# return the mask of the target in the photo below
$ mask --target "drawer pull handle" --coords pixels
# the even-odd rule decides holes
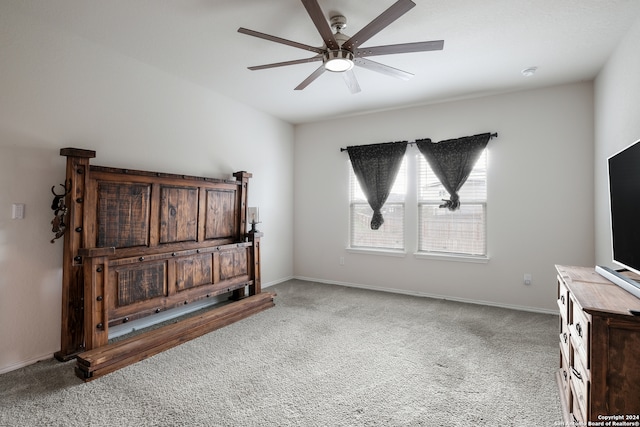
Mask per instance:
[[[575,327],[578,334],[581,338],[583,337],[582,328],[581,324],[577,322]]]
[[[580,372],[578,371],[573,367],[571,369],[573,375],[580,380],[582,380],[582,377]]]

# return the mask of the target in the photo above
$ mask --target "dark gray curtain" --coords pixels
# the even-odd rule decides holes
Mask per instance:
[[[369,204],[373,211],[371,223],[371,229],[376,230],[385,222],[380,211],[388,197],[395,180],[407,147],[407,141],[347,147],[348,152],[354,172]]]
[[[434,143],[429,139],[416,140],[417,146],[442,184],[450,195],[450,199],[445,201],[441,208],[447,208],[452,211],[457,210],[460,205],[458,192],[465,182],[482,152],[485,148],[491,136],[490,133],[477,135],[442,141]]]

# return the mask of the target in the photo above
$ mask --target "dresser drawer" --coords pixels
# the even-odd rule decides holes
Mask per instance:
[[[588,369],[590,368],[589,354],[590,352],[590,341],[591,317],[590,315],[582,311],[581,307],[574,301],[571,295],[571,315],[569,331],[572,345],[578,354],[575,356],[580,358],[583,365]]]
[[[564,397],[564,402],[571,402],[571,397],[570,374],[570,368],[569,359],[566,357],[567,355],[561,352],[560,369],[560,381],[561,389],[560,391]]]
[[[574,356],[569,374],[574,403],[573,412],[582,414],[582,420],[587,419],[589,397],[590,379],[589,371],[584,366],[580,358],[574,351]],[[577,403],[577,408],[575,403]]]
[[[587,425],[586,421],[586,417],[582,414],[575,397],[575,395],[574,395],[571,407],[572,407],[571,414],[573,424],[568,424],[570,425],[581,426],[585,426]]]
[[[557,277],[558,287],[558,297],[557,302],[562,320],[564,323],[568,323],[569,317],[569,293],[567,288],[564,282],[560,276]]]
[[[570,351],[570,337],[568,328],[565,324],[565,327],[561,329],[559,336],[560,346],[562,359],[563,358],[568,361],[571,354]]]

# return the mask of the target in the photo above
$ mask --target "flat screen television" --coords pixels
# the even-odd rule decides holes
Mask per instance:
[[[640,140],[608,158],[609,199],[610,209],[612,247],[612,261],[624,269],[640,274]],[[615,271],[605,267],[596,267],[598,272],[633,294],[640,298],[640,284],[636,281],[631,280]],[[607,275],[621,276],[615,280]],[[619,283],[618,279],[624,280],[624,284]]]

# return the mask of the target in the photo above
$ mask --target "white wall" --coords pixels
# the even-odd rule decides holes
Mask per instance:
[[[596,240],[596,264],[612,266],[612,260],[608,192],[607,158],[611,155],[640,139],[640,56],[637,51],[640,44],[640,17],[619,45],[595,81],[595,218]]]
[[[484,301],[495,304],[553,311],[557,310],[554,264],[592,265],[594,261],[593,176],[593,89],[591,81],[543,89],[380,113],[296,126],[295,149],[294,272],[297,277],[419,294],[437,295],[464,300]],[[488,212],[488,251],[491,258],[487,265],[413,258],[414,244],[410,245],[404,258],[350,253],[345,250],[348,243],[348,161],[346,153],[339,152],[340,147],[429,137],[434,141],[476,134],[484,132],[499,132],[499,138],[489,141]],[[523,284],[523,273],[532,273],[533,282],[529,287]],[[345,266],[339,265],[339,257],[345,257]],[[415,225],[407,224],[407,230],[416,229]]]
[[[51,186],[64,181],[66,158],[58,156],[60,148],[73,147],[96,150],[97,156],[91,164],[225,178],[238,169],[253,173],[249,191],[249,204],[260,206],[263,237],[263,283],[267,285],[291,277],[293,273],[293,126],[171,75],[82,39],[50,28],[44,23],[4,11],[0,16],[0,187],[0,373],[52,355],[60,347],[60,323],[62,241],[51,244]],[[11,203],[26,203],[26,219],[11,220]]]

